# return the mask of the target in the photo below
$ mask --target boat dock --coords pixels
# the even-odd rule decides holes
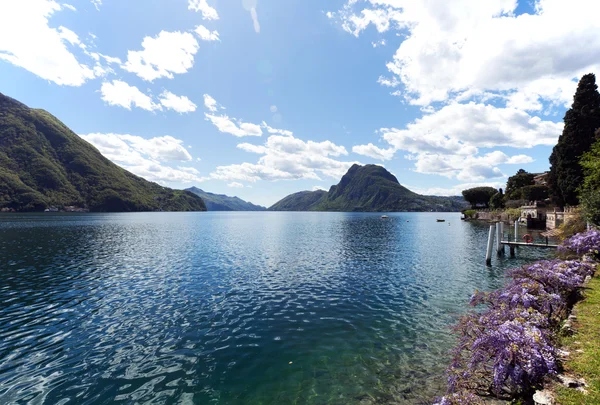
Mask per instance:
[[[505,253],[505,246],[509,246],[510,253],[510,257],[515,257],[515,248],[525,248],[529,247],[536,248],[549,248],[556,249],[560,245],[549,243],[547,235],[546,238],[545,243],[534,242],[532,238],[528,234],[523,236],[529,236],[529,241],[522,242],[518,240],[518,224],[515,220],[514,229],[514,240],[508,240],[510,239],[503,240],[504,236],[504,223],[500,222],[496,223],[490,225],[486,254],[486,265],[491,265],[492,254],[495,244],[497,255],[499,256]]]

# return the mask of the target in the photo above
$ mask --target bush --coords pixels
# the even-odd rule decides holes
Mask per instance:
[[[574,293],[578,291],[586,277],[594,273],[596,262],[573,260],[546,260],[507,272],[510,280],[504,288],[488,293],[475,293],[471,301],[472,305],[487,305],[487,309],[482,312],[473,312],[463,317],[456,328],[459,335],[459,344],[453,351],[453,360],[448,370],[448,394],[438,400],[437,405],[464,404],[479,404],[483,402],[475,394],[491,394],[506,398],[526,395],[541,384],[545,376],[558,372],[557,349],[556,345],[558,327],[566,315]],[[590,231],[573,237],[565,241],[561,249],[581,254],[593,254],[597,256],[600,249],[600,231]]]
[[[528,205],[529,201],[523,200],[507,200],[505,203],[505,207],[510,208],[518,208],[525,205]]]
[[[477,210],[471,209],[467,209],[469,210],[464,210],[463,213],[467,218],[475,218],[477,214]]]

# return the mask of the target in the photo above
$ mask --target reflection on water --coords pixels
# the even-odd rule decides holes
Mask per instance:
[[[459,221],[459,214],[398,213],[383,221],[378,214],[340,213],[267,213],[165,213],[58,215],[2,215],[0,223],[0,403],[26,402],[52,404],[154,403],[167,404],[321,404],[416,403],[441,392],[448,351],[454,340],[448,329],[466,309],[467,300],[475,289],[488,290],[500,286],[504,269],[541,256],[545,251],[519,252],[520,259],[501,259],[491,270],[483,265],[487,226]],[[442,215],[446,223],[434,221]]]

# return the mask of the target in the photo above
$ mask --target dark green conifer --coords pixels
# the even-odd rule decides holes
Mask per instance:
[[[564,119],[564,129],[550,157],[551,168],[548,178],[548,184],[553,198],[558,205],[562,207],[566,205],[577,205],[579,201],[577,190],[583,182],[583,172],[579,161],[584,153],[590,150],[594,140],[594,133],[600,126],[600,94],[597,89],[595,75],[590,73],[583,76],[579,82],[572,106],[566,113]]]

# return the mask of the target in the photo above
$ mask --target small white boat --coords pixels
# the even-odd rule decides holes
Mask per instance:
[[[390,218],[386,215],[382,215],[381,218],[383,219],[385,219]]]

